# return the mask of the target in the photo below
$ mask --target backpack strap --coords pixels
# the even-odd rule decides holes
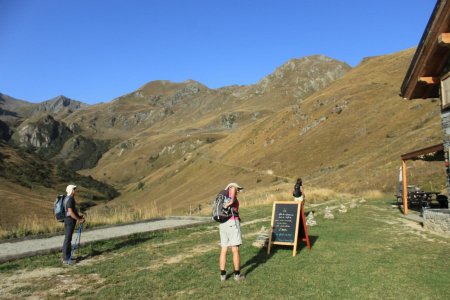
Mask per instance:
[[[65,211],[65,215],[67,218],[67,203],[69,199],[69,197],[71,197],[70,195],[66,195],[63,200],[63,203]]]

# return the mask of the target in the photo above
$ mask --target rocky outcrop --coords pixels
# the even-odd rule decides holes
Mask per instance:
[[[244,99],[273,92],[284,95],[289,94],[293,95],[295,100],[302,100],[313,93],[326,87],[336,80],[345,75],[351,68],[348,64],[344,63],[322,55],[315,55],[297,59],[292,59],[287,62],[278,68],[271,74],[263,78],[255,85],[249,86],[246,88],[234,88],[233,95],[240,98]]]
[[[64,143],[72,134],[71,130],[67,127],[65,123],[57,121],[51,115],[47,115],[35,120],[22,123],[17,129],[17,130],[13,135],[13,139],[14,143],[21,147],[28,147],[36,148],[38,152],[42,152],[46,156],[50,157],[59,151]]]
[[[13,135],[13,142],[17,145],[23,148],[30,148],[35,150],[35,152],[49,159],[62,163],[72,170],[77,170],[94,167],[104,152],[108,150],[110,141],[103,141],[91,139],[75,133],[64,123],[56,120],[51,115],[47,115],[36,120],[22,124]],[[77,126],[70,126],[75,129]]]
[[[242,113],[238,112],[232,112],[234,113],[225,114],[221,116],[221,122],[222,126],[228,129],[236,128],[237,126],[237,122],[242,115]]]
[[[87,106],[87,104],[68,98],[62,95],[56,97],[38,104],[32,111],[31,114],[34,115],[42,113],[54,115],[57,114],[69,114],[75,111]]]
[[[81,135],[78,135],[73,137],[66,141],[58,155],[55,159],[59,160],[72,170],[79,170],[84,169],[91,168],[95,167],[98,161],[102,156],[108,149],[110,145],[110,141],[93,140],[85,137]]]

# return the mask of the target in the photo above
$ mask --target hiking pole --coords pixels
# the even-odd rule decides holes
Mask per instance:
[[[77,237],[75,241],[74,246],[71,252],[70,256],[68,260],[67,265],[70,265],[72,258],[72,257],[77,246],[80,240],[81,233],[82,231],[83,223],[81,223],[79,227]]]

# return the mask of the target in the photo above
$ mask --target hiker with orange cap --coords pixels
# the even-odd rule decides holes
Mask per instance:
[[[231,247],[233,257],[234,275],[234,279],[239,282],[245,278],[240,272],[240,252],[239,247],[242,243],[242,239],[240,227],[239,206],[237,195],[243,188],[236,183],[229,183],[225,189],[227,197],[223,208],[231,210],[231,217],[226,221],[220,224],[219,227],[221,250],[219,259],[220,275],[220,281],[225,281],[227,277],[225,268],[226,264],[226,259],[228,247]]]

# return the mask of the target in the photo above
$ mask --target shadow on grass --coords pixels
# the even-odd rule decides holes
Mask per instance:
[[[314,245],[319,238],[318,236],[313,236],[309,235],[309,239],[311,250],[314,246]],[[300,241],[298,246],[297,247],[297,253],[301,251],[306,248],[307,248],[306,242],[304,242]]]
[[[276,252],[277,250],[286,249],[293,251],[293,246],[276,245],[272,245],[272,247],[271,254]],[[307,250],[307,246],[306,242],[300,241],[299,240],[297,247],[297,256],[301,251],[306,250]],[[317,236],[313,236],[309,235],[310,246],[311,248],[311,250],[314,246],[319,237]]]
[[[251,258],[241,266],[241,269],[248,268],[245,272],[246,277],[251,273],[257,268],[261,265],[267,262],[270,258],[274,256],[278,250],[290,248],[292,252],[294,247],[290,246],[272,245],[271,248],[271,253],[267,255],[267,247],[262,248]],[[297,247],[297,254],[307,247],[306,242],[300,241]],[[311,249],[312,249],[315,243],[319,237],[310,235],[309,238]]]
[[[83,252],[88,251],[88,253],[83,255],[78,255],[75,259],[76,262],[79,262],[83,260],[91,258],[104,254],[112,252],[128,247],[140,244],[148,241],[157,237],[154,235],[149,236],[144,234],[134,234],[124,239],[112,240],[107,241],[103,242],[99,242],[79,247],[83,249],[76,249]]]
[[[266,263],[274,254],[273,250],[270,254],[267,254],[267,248],[263,247],[251,258],[243,265],[242,264],[241,269],[248,268],[245,272],[245,276],[247,276],[262,264]]]

